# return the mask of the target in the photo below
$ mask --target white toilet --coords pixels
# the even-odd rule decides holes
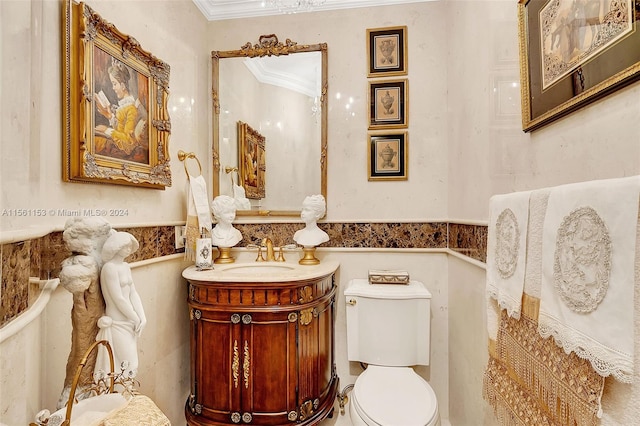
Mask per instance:
[[[430,385],[411,368],[411,365],[429,365],[430,322],[430,293],[421,282],[411,281],[408,285],[396,284],[371,284],[364,278],[350,281],[345,291],[347,331],[348,359],[368,364],[366,370],[358,376],[349,398],[349,410],[353,426],[440,426],[440,419],[436,396]]]

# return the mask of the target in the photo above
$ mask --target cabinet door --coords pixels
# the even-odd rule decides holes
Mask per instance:
[[[298,334],[299,384],[300,421],[308,420],[320,411],[327,410],[332,406],[336,388],[335,363],[333,346],[335,340],[333,323],[335,311],[334,296],[330,299],[322,301],[311,308],[307,308],[310,312],[301,311]]]
[[[242,349],[240,316],[236,314],[203,310],[194,310],[194,319],[192,323],[192,358],[193,392],[197,409],[199,415],[218,422],[229,423],[234,413],[240,412],[240,406]]]
[[[296,337],[297,313],[282,311],[269,313],[259,312],[252,312],[249,319],[243,314],[242,337],[242,370],[243,374],[241,389],[242,421],[258,425],[286,424],[297,419],[297,401],[296,397],[297,377]]]

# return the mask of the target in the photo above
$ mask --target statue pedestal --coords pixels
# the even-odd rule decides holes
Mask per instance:
[[[320,263],[320,260],[315,257],[316,246],[304,246],[303,249],[303,256],[304,257],[299,260],[299,264],[304,265],[316,265]]]
[[[230,251],[231,253],[231,247],[218,247],[219,253],[218,257],[214,260],[215,265],[216,264],[224,264],[233,263],[235,262],[235,258],[231,256]]]

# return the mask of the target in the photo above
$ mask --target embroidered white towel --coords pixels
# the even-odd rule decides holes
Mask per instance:
[[[543,246],[541,295],[538,330],[542,337],[553,336],[556,342],[567,353],[574,352],[579,356],[589,360],[596,371],[604,377],[611,375],[623,382],[631,382],[633,375],[633,338],[635,233],[637,224],[640,187],[640,175],[629,178],[611,179],[559,186],[551,189],[543,229]]]
[[[486,292],[496,300],[501,308],[507,310],[508,315],[516,319],[520,319],[522,297],[524,285],[527,233],[528,225],[530,191],[498,195],[494,195],[490,200],[490,219],[488,229],[486,279]]]
[[[212,222],[211,213],[208,200],[206,183],[202,175],[195,177],[189,175],[187,186],[187,212],[186,231],[185,254],[186,258],[190,260],[195,260],[195,255],[196,241],[200,236],[202,227],[210,232],[212,228]]]

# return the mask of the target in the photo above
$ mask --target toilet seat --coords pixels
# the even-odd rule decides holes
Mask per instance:
[[[369,426],[423,426],[436,424],[439,416],[436,396],[429,384],[409,367],[386,367],[370,365],[357,379],[352,392],[351,403],[358,416]]]

